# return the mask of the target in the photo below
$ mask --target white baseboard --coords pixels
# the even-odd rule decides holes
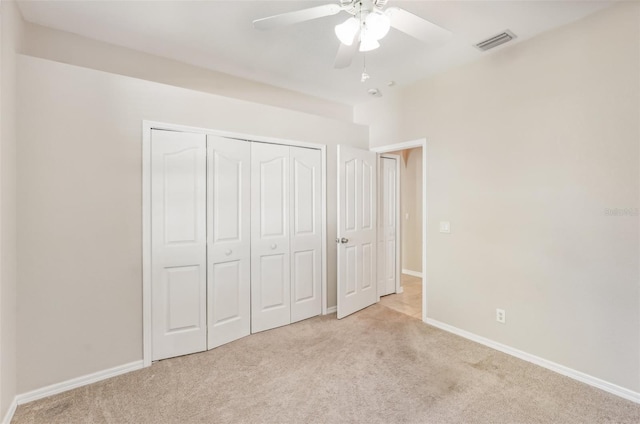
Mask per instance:
[[[17,407],[17,401],[15,397],[14,398],[5,415],[2,422],[4,424],[10,424]]]
[[[70,390],[76,388],[90,384],[143,368],[143,361],[140,360],[94,373],[68,380],[18,395],[16,398],[17,405],[21,405],[33,401]]]
[[[423,276],[421,272],[414,271],[407,269],[402,269],[402,274],[405,274],[419,278],[422,278]]]
[[[427,318],[425,323],[494,349],[542,367],[589,385],[636,403],[640,403],[640,393],[631,390],[556,363],[483,337],[433,319]]]
[[[326,311],[326,314],[336,313],[337,311],[337,306],[330,306],[332,307],[328,307]]]

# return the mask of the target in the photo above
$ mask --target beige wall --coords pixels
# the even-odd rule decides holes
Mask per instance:
[[[19,94],[18,207],[20,230],[18,242],[19,272],[18,307],[18,391],[22,393],[65,380],[142,359],[142,261],[141,124],[143,119],[325,144],[328,148],[328,305],[336,305],[335,233],[336,229],[336,145],[340,143],[367,148],[367,128],[350,123],[175,87],[21,55],[19,65]]]
[[[420,273],[422,272],[422,233],[423,229],[422,218],[422,148],[407,149],[406,161],[401,158],[401,231],[402,237],[401,241],[402,269]]]
[[[371,123],[371,146],[426,137],[428,185],[428,317],[530,353],[635,391],[640,391],[639,216],[609,216],[606,209],[639,208],[640,72],[640,4],[628,1],[577,22],[491,54],[482,60],[400,89],[394,95],[356,109],[356,121]],[[495,322],[495,308],[506,309],[506,326]],[[451,234],[438,233],[438,221],[451,221]]]
[[[22,20],[14,1],[1,1],[0,6],[1,21],[0,104],[0,420],[5,416],[16,394],[16,322],[17,318],[16,305],[17,282],[16,271],[17,260],[16,255],[16,88],[16,53],[20,50],[22,42]]]
[[[30,23],[26,23],[24,46],[23,52],[28,55],[152,81],[158,82],[248,101],[286,108],[350,122],[353,122],[353,107],[288,90],[244,79],[220,72],[208,70],[173,60],[90,39],[74,34],[45,27]]]

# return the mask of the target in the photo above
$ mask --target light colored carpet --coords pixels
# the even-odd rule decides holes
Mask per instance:
[[[15,411],[14,423],[381,423],[640,423],[640,406],[528,363],[431,327],[415,319],[378,304],[342,320],[337,320],[335,315],[319,317],[281,328],[253,335],[211,351],[158,362],[151,367],[21,406]]]

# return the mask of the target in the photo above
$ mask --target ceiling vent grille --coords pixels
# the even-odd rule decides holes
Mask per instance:
[[[477,48],[482,51],[485,51],[493,48],[510,41],[516,38],[515,34],[508,30],[491,37],[474,45]]]

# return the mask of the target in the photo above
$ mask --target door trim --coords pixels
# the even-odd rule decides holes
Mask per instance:
[[[322,292],[322,315],[329,313],[327,306],[327,188],[326,184],[327,168],[327,146],[322,144],[233,132],[216,130],[147,120],[142,120],[142,301],[143,311],[142,318],[143,340],[143,367],[151,366],[152,360],[151,311],[152,306],[151,297],[151,177],[151,130],[158,130],[195,133],[249,141],[316,149],[321,151],[321,202],[322,272],[321,276]]]
[[[428,280],[427,275],[427,238],[428,219],[427,204],[427,141],[425,137],[419,139],[403,142],[370,148],[370,150],[379,154],[419,147],[422,147],[422,157],[423,161],[422,172],[422,218],[423,222],[422,235],[422,245],[423,249],[422,254],[422,321],[426,323],[427,319]]]

